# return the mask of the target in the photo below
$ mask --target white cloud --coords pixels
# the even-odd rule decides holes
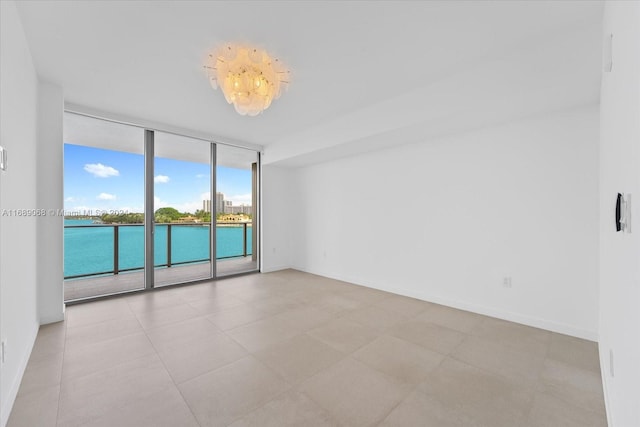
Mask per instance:
[[[204,208],[203,207],[202,201],[198,201],[200,202],[188,202],[180,204],[174,205],[173,207],[177,209],[180,212],[184,212],[195,213],[196,210]]]
[[[96,164],[85,164],[84,169],[87,172],[93,175],[94,177],[105,178],[113,176],[119,176],[119,171],[112,167],[103,165],[104,164],[98,163]]]
[[[64,199],[65,202],[75,202],[77,201],[74,197],[70,196]]]
[[[199,179],[201,179],[209,176],[206,174],[196,174],[196,176],[195,177]]]
[[[158,196],[154,196],[154,211],[160,208],[164,207],[168,207],[170,205],[165,201],[161,200]]]
[[[154,177],[154,183],[167,183],[171,180],[170,179],[168,176],[164,175],[158,175]]]
[[[102,200],[114,200],[116,199],[116,195],[111,194],[102,192],[104,193],[100,193],[97,197],[97,199]]]

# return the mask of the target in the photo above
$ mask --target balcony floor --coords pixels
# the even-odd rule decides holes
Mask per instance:
[[[111,275],[64,280],[64,301],[70,301],[143,289],[144,285],[144,271],[135,271]],[[174,266],[170,268],[155,268],[155,277],[156,287],[208,278],[210,274],[210,262],[197,264]],[[250,257],[241,257],[219,260],[216,264],[218,277],[257,270],[257,263]]]

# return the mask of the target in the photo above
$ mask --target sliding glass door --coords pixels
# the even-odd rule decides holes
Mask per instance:
[[[259,156],[255,151],[234,147],[218,145],[217,149],[215,210],[217,221],[216,255],[217,261],[217,275],[222,276],[258,270],[258,172]]]
[[[210,206],[212,159],[212,144],[204,141],[156,131],[154,137],[154,171],[153,175],[154,195],[154,286],[162,286],[189,281],[212,278],[212,235]]]
[[[108,121],[71,113],[65,113],[64,191],[65,195],[64,264],[65,276],[65,302],[176,284],[210,279],[258,270],[259,154],[255,151],[218,144],[209,141]]]
[[[64,215],[64,301],[83,299],[145,288],[144,267],[145,254],[144,239],[144,200],[145,194],[143,129],[125,125],[67,113],[64,124],[64,212],[48,213]]]

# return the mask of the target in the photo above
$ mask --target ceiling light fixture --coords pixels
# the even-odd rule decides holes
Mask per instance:
[[[269,107],[273,99],[278,99],[283,89],[288,87],[290,73],[277,59],[273,58],[264,50],[243,45],[226,44],[215,53],[209,55],[209,63],[205,65],[211,86],[215,89],[220,87],[228,103],[233,104],[237,112],[242,115],[256,116]]]

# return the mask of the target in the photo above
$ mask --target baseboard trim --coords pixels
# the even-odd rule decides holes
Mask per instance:
[[[280,266],[275,266],[263,267],[261,270],[262,273],[267,273],[284,270],[289,269],[293,268],[292,267],[288,265],[278,265]]]
[[[554,332],[596,342],[598,341],[598,332],[583,329],[570,325],[536,317],[508,311],[499,308],[483,306],[466,301],[453,300],[442,296],[423,292],[418,292],[398,287],[392,287],[371,283],[365,280],[359,278],[340,275],[328,274],[324,272],[310,270],[293,267],[302,271],[371,288],[400,295],[414,298],[484,315],[505,320]]]
[[[35,325],[35,327],[31,332],[31,339],[29,340],[30,344],[28,350],[24,355],[20,363],[17,375],[13,379],[12,385],[4,402],[2,402],[2,406],[0,422],[0,426],[6,427],[12,409],[19,390],[20,385],[33,349],[39,328],[39,325]]]

